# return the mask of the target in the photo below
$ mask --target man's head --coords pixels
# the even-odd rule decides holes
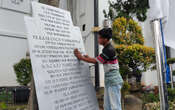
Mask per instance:
[[[101,45],[105,45],[108,41],[109,43],[109,41],[112,37],[112,29],[110,28],[105,28],[101,29],[98,33],[98,43]]]

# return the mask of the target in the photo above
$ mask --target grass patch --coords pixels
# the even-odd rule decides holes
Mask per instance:
[[[27,110],[27,105],[13,105],[9,104],[5,105],[7,104],[1,102],[0,105],[0,110]]]

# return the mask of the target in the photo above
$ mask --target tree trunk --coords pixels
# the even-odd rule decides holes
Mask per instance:
[[[51,6],[58,7],[59,7],[60,0],[39,0],[40,3],[43,3]]]

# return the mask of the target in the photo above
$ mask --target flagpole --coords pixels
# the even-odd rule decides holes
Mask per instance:
[[[162,65],[163,69],[162,67],[163,71],[162,69],[163,73],[162,71],[163,83],[164,97],[165,103],[165,110],[168,110],[169,106],[168,101],[168,94],[167,87],[167,83],[169,83],[169,76],[167,76],[167,68],[168,70],[167,66],[168,68],[167,62],[166,51],[164,39],[164,35],[163,28],[162,19],[163,18],[159,19],[160,28],[159,29],[161,33],[160,44],[161,53],[162,57],[160,58],[162,58],[162,62],[161,62],[163,66]]]
[[[156,60],[157,72],[158,80],[159,88],[160,104],[160,109],[163,110],[168,110],[167,97],[167,96],[165,92],[165,83],[164,68],[164,54],[162,50],[163,50],[162,42],[162,38],[160,28],[161,30],[160,23],[160,19],[155,19],[157,20],[153,20],[152,23],[154,35],[155,48],[156,52],[155,51],[156,55]]]

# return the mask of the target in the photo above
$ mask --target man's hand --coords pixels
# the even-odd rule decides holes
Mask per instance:
[[[74,51],[74,55],[80,60],[81,60],[83,56],[82,55],[78,49],[76,48]]]
[[[85,58],[91,58],[87,55],[84,55]]]
[[[95,63],[93,64],[97,63],[96,59],[94,58],[92,58],[87,55],[82,56],[82,55],[78,49],[75,49],[74,51],[74,55],[80,60],[82,60],[89,63]]]

